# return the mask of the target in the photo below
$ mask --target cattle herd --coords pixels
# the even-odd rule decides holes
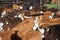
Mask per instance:
[[[25,6],[23,7],[23,6],[17,5],[17,4],[15,4],[13,5],[13,8],[0,8],[0,40],[60,40],[60,13],[58,9],[52,8],[51,9],[48,9],[46,7],[44,7],[42,9],[40,7],[34,7],[34,6],[31,6],[26,8]],[[28,5],[25,5],[28,6]],[[24,7],[25,7],[25,8]]]

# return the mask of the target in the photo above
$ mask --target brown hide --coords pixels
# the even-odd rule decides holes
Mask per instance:
[[[24,40],[42,40],[41,35],[41,33],[37,31],[34,31],[30,28],[32,28],[34,23],[33,24],[33,19],[28,19],[24,21],[16,26],[15,25],[15,29],[14,27],[13,29],[2,34],[1,35],[3,39],[4,40],[10,40],[10,38],[14,31],[17,30],[18,32],[18,36],[22,38]],[[3,37],[3,35],[4,35],[4,36]]]

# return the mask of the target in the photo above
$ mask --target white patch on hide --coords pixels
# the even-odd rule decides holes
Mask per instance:
[[[53,13],[48,17],[51,19],[52,19],[55,13]]]
[[[22,19],[23,20],[24,20],[23,16],[24,15],[20,14],[17,16]]]
[[[42,28],[40,29],[39,27],[38,29],[43,35],[45,30]]]
[[[43,13],[43,11],[40,11],[40,13]]]
[[[3,23],[1,21],[0,26],[0,31],[4,30],[3,29]]]
[[[33,27],[33,30],[36,30],[37,29],[39,25],[38,24],[38,18],[37,16],[34,22],[35,23]]]
[[[42,38],[44,38],[44,35],[42,35]]]
[[[44,34],[45,30],[42,28],[40,29],[39,27],[38,29],[41,33],[42,34],[42,38],[44,38]]]
[[[6,13],[6,11],[4,11],[0,14],[2,14],[1,18],[2,16],[3,18]]]
[[[23,16],[26,18],[33,18],[31,17]]]
[[[6,23],[7,24],[9,24],[7,20]]]
[[[19,16],[16,15],[13,17],[17,18]]]
[[[33,7],[31,5],[29,9],[32,10]]]
[[[21,7],[20,5],[20,9],[23,9],[22,5]]]

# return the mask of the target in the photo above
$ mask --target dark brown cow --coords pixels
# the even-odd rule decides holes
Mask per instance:
[[[60,30],[59,32],[60,28],[60,24],[57,25],[49,26],[49,30],[46,34],[45,36],[46,40],[60,40]]]

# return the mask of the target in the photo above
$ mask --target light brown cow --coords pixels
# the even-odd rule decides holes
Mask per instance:
[[[42,36],[40,32],[32,30],[33,25],[34,23],[33,24],[34,19],[28,19],[19,24],[14,28],[13,29],[2,34],[3,35],[5,36],[2,36],[3,40],[12,40],[10,39],[11,37],[11,36],[14,32],[16,29],[18,32],[18,36],[22,38],[24,40],[42,40],[42,37],[40,36]]]

